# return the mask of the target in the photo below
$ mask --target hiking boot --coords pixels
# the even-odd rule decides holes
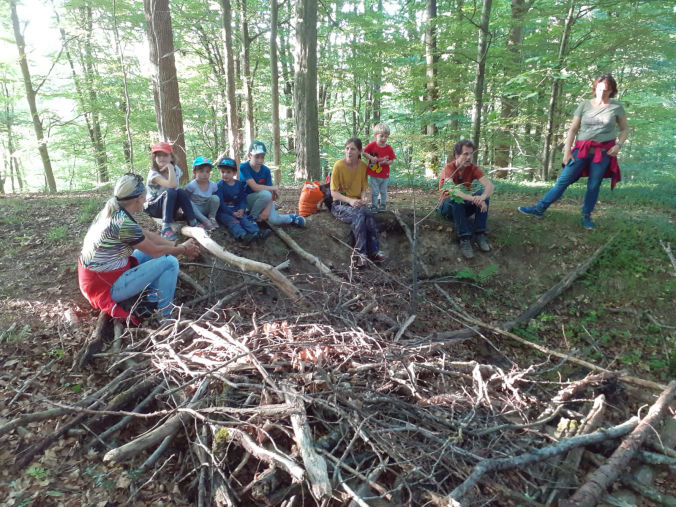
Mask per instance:
[[[370,208],[369,208],[372,213],[378,213],[379,209],[380,208],[376,205],[371,205]]]
[[[387,208],[386,204],[380,204],[380,206],[378,208],[378,212],[384,212],[388,209]]]
[[[544,211],[538,209],[537,206],[521,206],[517,209],[522,213],[533,217],[540,218],[543,216]]]
[[[469,238],[465,238],[460,240],[459,245],[460,250],[463,256],[467,259],[471,259],[474,255],[470,240]]]
[[[475,236],[474,241],[475,243],[482,252],[488,252],[492,249],[487,241],[485,234],[481,233],[480,233]]]
[[[385,253],[383,251],[379,251],[369,256],[372,261],[375,262],[380,262],[384,261],[387,257]]]
[[[268,229],[263,229],[256,233],[256,241],[260,243],[264,243],[267,238],[272,234],[272,230]]]
[[[594,230],[595,226],[592,220],[591,219],[590,215],[583,215],[582,218],[582,226],[587,230]]]
[[[299,215],[291,214],[292,219],[292,223],[297,226],[302,228],[306,226],[306,222],[305,218]]]

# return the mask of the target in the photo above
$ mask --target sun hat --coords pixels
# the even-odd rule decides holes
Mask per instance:
[[[208,165],[213,168],[213,165],[210,160],[206,157],[202,156],[197,156],[199,157],[196,157],[192,165],[193,168],[203,165]]]
[[[262,154],[266,154],[267,152],[265,145],[265,144],[260,141],[254,141],[250,144],[248,152],[252,155]]]
[[[151,149],[151,153],[162,152],[168,154],[172,154],[173,150],[170,144],[166,142],[158,142],[153,145]]]

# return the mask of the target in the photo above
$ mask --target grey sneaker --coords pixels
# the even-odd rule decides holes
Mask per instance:
[[[475,236],[474,241],[474,242],[482,252],[488,252],[492,249],[487,241],[485,234],[481,233],[480,233]]]
[[[459,247],[462,254],[466,259],[471,259],[474,255],[470,240],[470,239],[466,238],[465,239],[461,239],[459,243]]]

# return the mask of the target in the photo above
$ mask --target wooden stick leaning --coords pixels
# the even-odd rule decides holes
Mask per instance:
[[[278,289],[296,303],[301,303],[305,300],[300,292],[279,270],[268,264],[252,260],[235,255],[225,249],[208,236],[205,230],[201,228],[185,226],[181,228],[181,233],[185,236],[193,238],[214,255],[229,264],[236,266],[244,271],[256,272],[264,275],[269,278]]]
[[[592,506],[597,504],[606,490],[619,476],[625,470],[629,461],[636,453],[645,440],[661,420],[670,402],[676,395],[676,380],[672,380],[663,391],[657,401],[651,406],[647,415],[621,444],[607,461],[607,462],[587,477],[585,484],[569,499],[560,503],[561,506]]]
[[[293,240],[289,234],[277,227],[268,223],[269,226],[274,233],[283,241],[297,254],[312,264],[324,275],[333,281],[338,283],[342,281],[336,275],[331,272],[330,268],[323,263],[319,258],[311,254],[305,250],[294,240]]]

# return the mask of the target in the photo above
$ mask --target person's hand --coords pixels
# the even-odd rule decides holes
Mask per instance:
[[[238,210],[232,213],[233,216],[237,218],[242,218],[243,214],[243,210],[241,209]]]
[[[562,161],[564,165],[567,165],[573,158],[571,151],[564,148],[563,156],[563,160]]]
[[[272,187],[272,188],[270,191],[272,195],[272,200],[274,201],[278,200],[279,196],[279,191],[278,187]]]
[[[486,209],[485,199],[486,198],[481,195],[475,195],[471,196],[470,202],[480,208],[482,212],[487,210]]]
[[[608,150],[607,151],[607,155],[611,157],[616,157],[620,150],[620,145],[616,144],[613,146]]]
[[[367,203],[365,200],[361,199],[353,199],[350,203],[351,206],[356,207],[361,207],[367,205]]]
[[[266,208],[262,210],[259,214],[258,220],[256,221],[265,221],[269,219],[270,215],[270,207],[266,207]]]
[[[194,239],[190,238],[182,244],[180,245],[184,250],[183,254],[190,259],[195,258],[200,252],[199,245]]]

